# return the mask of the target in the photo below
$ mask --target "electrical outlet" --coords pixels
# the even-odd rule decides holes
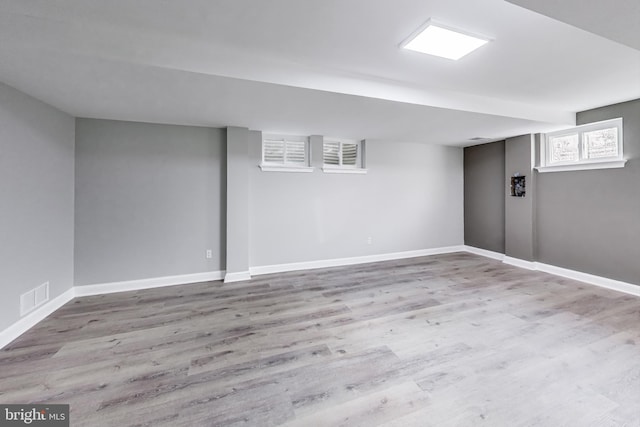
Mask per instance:
[[[212,257],[212,251],[211,249],[207,249],[206,252],[206,257],[207,259],[211,259]]]
[[[372,244],[372,238],[370,235],[367,239],[367,244],[370,245]]]

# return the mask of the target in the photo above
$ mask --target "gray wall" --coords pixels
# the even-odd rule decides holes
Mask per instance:
[[[463,164],[462,149],[427,144],[368,141],[366,146],[368,175],[326,174],[321,171],[322,153],[321,140],[315,137],[312,149],[313,166],[318,167],[311,173],[262,172],[258,166],[261,156],[260,133],[250,133],[250,223],[251,237],[250,254],[251,266],[258,266],[380,254],[463,244]],[[372,244],[367,244],[368,237],[372,237]]]
[[[83,285],[222,270],[225,265],[222,201],[224,197],[224,152],[225,132],[221,129],[85,119],[77,119],[76,137],[75,285]],[[205,249],[213,249],[213,259],[205,259]]]
[[[640,246],[640,99],[578,113],[577,124],[584,124],[623,116],[624,147],[625,157],[629,160],[624,168],[616,169],[546,173],[538,175],[537,232],[538,261],[554,265],[636,284],[640,284],[640,264],[639,260]]]
[[[367,175],[323,174],[318,167],[312,174],[263,172],[258,167],[261,157],[261,132],[249,132],[249,165],[243,162],[249,178],[246,192],[231,190],[225,204],[225,130],[87,119],[78,119],[76,133],[76,243],[75,272],[77,286],[225,269],[225,209],[242,201],[243,209],[232,211],[248,214],[248,225],[239,228],[250,254],[239,261],[257,266],[407,251],[463,244],[462,149],[422,144],[368,141],[367,146],[367,163],[370,170]],[[321,166],[321,142],[319,138],[313,146],[315,166]],[[204,260],[204,250],[209,247],[214,248],[214,260]],[[244,264],[231,272],[241,272]]]
[[[227,192],[229,196],[226,202],[227,215],[226,230],[227,234],[226,245],[226,273],[230,278],[235,273],[249,273],[249,267],[249,162],[248,155],[249,133],[248,128],[227,127]]]
[[[530,134],[507,139],[505,143],[505,182],[504,186],[505,208],[505,255],[527,261],[535,261],[535,240],[534,236],[535,226],[534,216],[535,196],[535,179],[533,172],[535,153],[534,136]],[[510,195],[511,178],[516,174],[525,176],[525,197],[515,197]]]
[[[2,294],[0,301],[0,330],[4,329],[19,319],[19,296],[49,280],[50,286],[50,299],[55,298],[73,286],[74,151],[74,119],[66,114],[5,85],[0,83],[0,287]]]
[[[496,142],[464,148],[464,234],[465,244],[471,246],[504,254],[505,246],[505,141]]]

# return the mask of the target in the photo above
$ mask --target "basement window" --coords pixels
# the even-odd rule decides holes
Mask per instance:
[[[365,164],[364,158],[365,152],[365,145],[364,141],[337,140],[329,139],[323,142],[323,172],[328,173],[355,173],[364,174],[368,171],[364,168]]]
[[[546,134],[541,144],[541,166],[536,169],[540,172],[553,172],[594,169],[623,168],[626,162],[623,156],[623,128],[622,118],[588,124],[561,131]]]
[[[312,172],[313,168],[310,165],[309,142],[308,138],[304,136],[287,136],[265,135],[262,142],[262,160],[260,167],[262,171],[277,172]]]

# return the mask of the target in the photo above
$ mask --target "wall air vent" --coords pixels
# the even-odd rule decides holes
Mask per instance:
[[[20,312],[21,316],[25,315],[30,312],[34,310],[45,303],[49,300],[49,282],[46,282],[41,285],[21,295],[20,300]]]

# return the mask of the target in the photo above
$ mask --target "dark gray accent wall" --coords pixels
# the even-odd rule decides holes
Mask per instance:
[[[624,168],[538,174],[537,233],[538,260],[545,263],[640,285],[640,100],[627,102],[578,113],[577,118],[578,125],[619,117],[623,118],[624,148],[625,158],[629,160]]]
[[[504,195],[505,169],[505,141],[496,142],[464,148],[464,234],[465,244],[471,246],[504,254],[505,246],[505,199]]]
[[[0,332],[20,318],[20,295],[48,281],[50,285],[50,300],[56,297],[73,287],[74,182],[74,118],[6,85],[0,83],[0,287],[2,294],[0,301]]]
[[[535,240],[534,236],[535,226],[534,216],[535,196],[535,178],[533,174],[533,170],[535,155],[534,135],[529,134],[512,138],[508,138],[505,143],[505,179],[503,192],[505,199],[505,255],[527,261],[535,261]],[[511,177],[517,174],[525,177],[525,197],[511,197]]]
[[[225,130],[221,129],[88,119],[77,119],[76,134],[76,154],[75,285],[97,284],[223,270],[225,263],[224,230],[222,202],[226,183],[224,174],[225,152]],[[213,257],[206,260],[206,249],[211,249]]]

